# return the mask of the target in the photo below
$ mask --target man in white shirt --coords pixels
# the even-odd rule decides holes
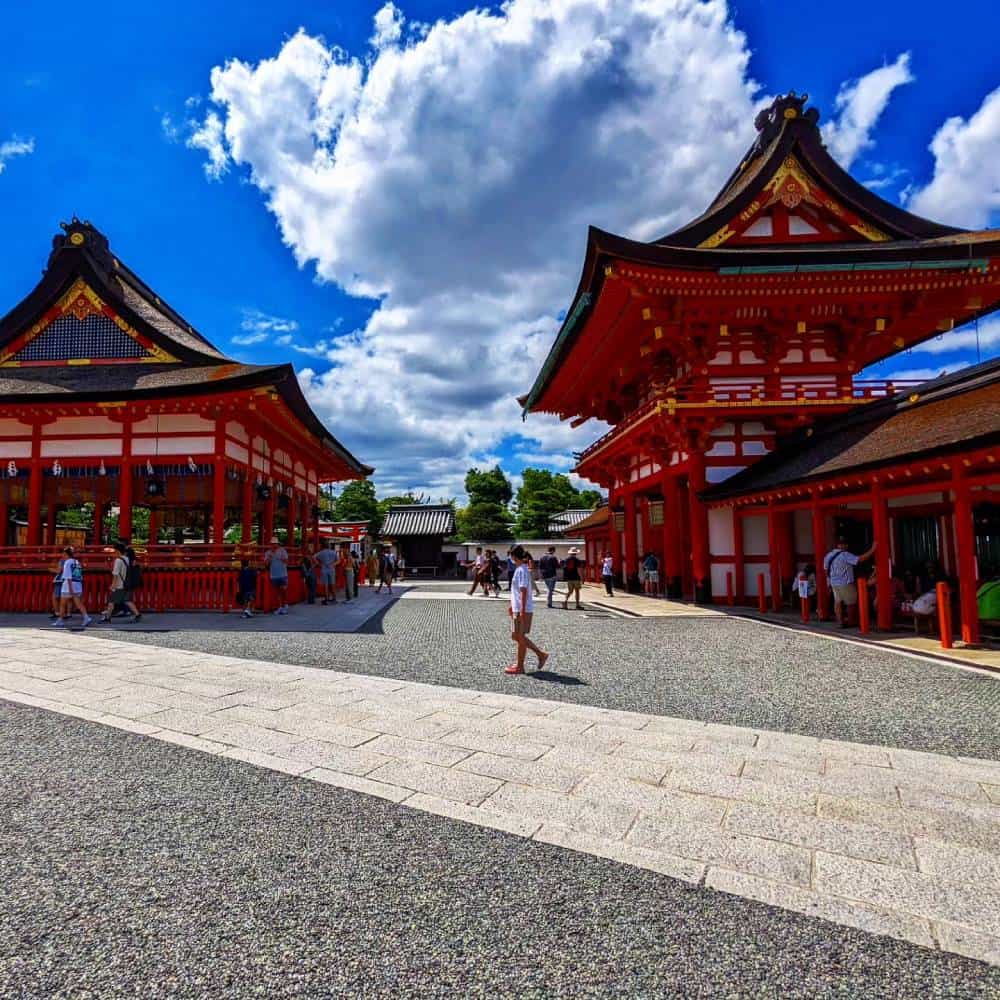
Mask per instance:
[[[530,632],[534,608],[532,578],[527,561],[527,554],[521,546],[516,546],[510,554],[515,566],[510,588],[511,595],[509,612],[512,622],[512,638],[517,648],[517,662],[506,668],[505,672],[509,674],[524,674],[526,656],[529,649],[537,656],[538,662],[537,669],[541,671],[550,655],[543,651],[528,638]]]
[[[855,566],[871,557],[875,550],[875,543],[865,552],[860,555],[854,555],[848,549],[848,541],[842,537],[837,540],[836,547],[825,556],[823,565],[835,600],[834,611],[842,628],[849,628],[853,621],[858,601],[858,597],[854,573]]]

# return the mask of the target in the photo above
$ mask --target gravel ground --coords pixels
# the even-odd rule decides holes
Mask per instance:
[[[400,806],[22,706],[0,702],[0,962],[0,996],[7,998],[93,998],[480,997],[979,998],[1000,996],[1000,971],[961,957],[935,952],[720,894],[625,866],[406,809]]]
[[[540,607],[533,638],[553,653],[550,669],[537,676],[512,678],[501,673],[512,653],[504,601],[404,600],[396,602],[354,634],[242,634],[186,631],[171,633],[115,632],[115,639],[528,696],[920,750],[1000,759],[1000,680],[948,666],[798,632],[780,630],[736,617],[632,619]]]

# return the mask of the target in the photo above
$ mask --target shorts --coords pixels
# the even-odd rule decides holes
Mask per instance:
[[[530,611],[523,618],[516,615],[512,619],[512,635],[527,635],[530,633],[533,615]]]
[[[131,593],[125,589],[113,589],[110,594],[108,602],[114,605],[123,604],[131,600]]]
[[[333,570],[324,569],[321,574],[321,583],[328,586],[333,586],[335,581],[335,574]]]
[[[82,582],[78,581],[64,581],[61,586],[61,592],[60,596],[64,598],[81,596],[83,588]]]
[[[53,582],[53,599],[59,599],[62,595],[62,582]]]
[[[582,580],[567,580],[566,583],[568,593],[572,593],[580,591],[582,588]]]
[[[287,588],[288,584],[288,577],[280,577],[276,578],[272,577],[270,580],[272,586],[280,588]]]
[[[846,605],[855,605],[858,601],[857,589],[855,583],[851,583],[846,585],[833,585],[831,588],[834,594],[835,600]]]
[[[646,581],[652,583],[659,583],[659,574],[658,570],[646,570]]]

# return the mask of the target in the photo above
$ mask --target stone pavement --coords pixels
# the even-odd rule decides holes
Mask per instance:
[[[391,800],[396,803],[652,870],[673,878],[1000,965],[1000,763],[650,715],[148,646],[109,646],[96,637],[62,632],[0,629],[0,696],[205,752]]]

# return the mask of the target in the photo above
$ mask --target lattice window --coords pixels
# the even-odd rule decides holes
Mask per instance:
[[[651,526],[662,526],[664,523],[664,505],[662,501],[649,501],[649,522]]]
[[[59,317],[18,352],[12,360],[23,361],[55,361],[86,358],[95,359],[138,359],[148,357],[150,352],[117,326],[113,320],[105,316],[92,314],[81,320],[68,313]]]

